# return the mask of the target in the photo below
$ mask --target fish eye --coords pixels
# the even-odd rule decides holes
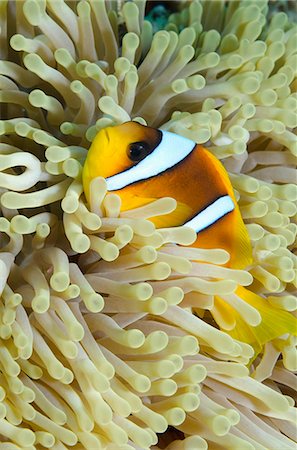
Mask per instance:
[[[145,158],[149,152],[149,148],[146,142],[136,142],[131,144],[130,144],[128,148],[128,156],[132,161],[137,162],[138,162]]]

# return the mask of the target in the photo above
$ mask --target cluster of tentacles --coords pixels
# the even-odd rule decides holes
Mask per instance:
[[[267,1],[214,2],[182,1],[161,30],[145,18],[145,0],[126,2],[43,0],[0,1],[1,56],[0,67],[0,214],[0,447],[7,450],[74,449],[138,450],[151,449],[295,450],[294,371],[296,367],[296,337],[293,329],[273,339],[263,335],[262,323],[277,324],[296,314],[296,261],[295,250],[297,198],[295,161],[296,153],[296,27],[284,12],[270,14]],[[175,200],[166,197],[141,208],[121,213],[120,197],[107,192],[104,178],[93,180],[90,205],[85,201],[80,174],[90,143],[100,128],[133,120],[180,134],[208,147],[227,167],[252,244],[254,264],[242,271],[223,267],[230,255],[220,249],[194,249],[190,246],[197,236],[187,227],[156,229],[149,218],[175,210]],[[240,297],[241,285],[252,291],[249,304]],[[234,331],[237,323],[243,330],[239,337]],[[255,294],[262,296],[259,303],[252,301]]]

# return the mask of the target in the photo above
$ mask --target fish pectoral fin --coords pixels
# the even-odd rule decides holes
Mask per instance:
[[[193,210],[187,205],[181,202],[177,202],[175,210],[167,214],[158,215],[158,208],[156,205],[156,215],[147,218],[155,224],[156,228],[163,228],[173,226],[179,226],[184,224],[193,213]],[[122,201],[121,210],[126,212],[132,210],[143,207],[158,200],[163,197],[143,197],[136,195],[124,196],[126,197],[122,197]],[[152,206],[152,213],[154,212],[153,205]]]
[[[144,206],[157,200],[157,198],[141,197],[137,195],[129,195],[121,196],[121,201],[122,199],[121,206],[121,211],[128,211],[143,207]]]
[[[177,203],[176,209],[170,213],[153,217],[148,220],[152,221],[155,224],[156,228],[165,228],[175,226],[180,226],[184,224],[193,213],[193,210],[187,205],[178,201]]]

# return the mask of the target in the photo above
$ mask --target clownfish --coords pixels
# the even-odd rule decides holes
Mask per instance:
[[[122,202],[120,210],[124,211],[143,206],[162,197],[173,197],[177,202],[177,208],[171,213],[149,219],[159,228],[186,225],[193,228],[197,233],[197,239],[191,246],[202,248],[219,248],[227,250],[230,255],[227,267],[242,269],[252,264],[252,249],[250,240],[240,212],[228,174],[218,159],[203,147],[188,139],[167,131],[147,127],[135,122],[127,122],[121,125],[102,129],[96,136],[89,149],[82,173],[83,185],[87,201],[90,196],[90,182],[99,175],[106,179],[108,191],[118,194]],[[239,285],[235,293],[240,298],[260,312],[263,321],[257,326],[247,325],[243,318],[220,297],[215,296],[215,301],[222,315],[233,315],[237,325],[231,330],[225,330],[234,338],[252,345],[257,354],[265,343],[289,333],[296,335],[296,319],[288,312],[272,308],[267,300]]]
[[[194,229],[197,233],[197,239],[193,245],[202,248],[221,248],[227,250],[230,255],[229,267],[238,268],[247,267],[252,261],[252,250],[248,234],[242,219],[228,175],[220,161],[210,152],[191,140],[169,132],[145,126],[135,122],[127,122],[118,126],[105,128],[97,134],[89,150],[83,171],[83,180],[84,190],[88,199],[90,181],[99,175],[106,178],[108,191],[118,194],[122,201],[121,209],[124,211],[142,206],[162,197],[173,197],[177,202],[176,210],[169,214],[150,219],[158,228],[185,225]]]

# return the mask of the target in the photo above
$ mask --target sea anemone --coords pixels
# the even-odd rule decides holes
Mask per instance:
[[[272,12],[266,0],[176,2],[176,11],[154,24],[145,18],[145,0],[124,1],[2,0],[0,4],[1,53],[0,70],[1,135],[0,156],[0,449],[65,449],[124,450],[167,449],[294,450],[296,433],[293,393],[296,382],[296,330],[292,324],[296,311],[296,261],[295,250],[297,199],[295,160],[297,147],[294,129],[297,125],[296,67],[297,63],[296,26],[286,12]],[[158,229],[147,219],[175,210],[175,199],[163,198],[141,208],[122,212],[120,197],[107,191],[104,178],[95,178],[90,185],[90,202],[86,203],[81,180],[82,167],[90,144],[99,130],[131,120],[170,131],[205,145],[227,168],[253,247],[253,264],[242,271],[223,267],[230,256],[222,249],[195,249],[190,247],[197,235],[188,227]],[[241,299],[241,288],[248,285],[249,301]]]

